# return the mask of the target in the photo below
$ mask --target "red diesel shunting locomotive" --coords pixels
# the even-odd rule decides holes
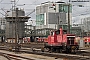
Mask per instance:
[[[72,53],[70,52],[76,53],[78,50],[79,49],[79,45],[75,42],[75,35],[73,34],[67,34],[67,31],[66,30],[62,30],[62,28],[59,29],[61,30],[51,31],[51,33],[48,37],[48,43],[44,45],[46,46],[44,48],[48,49],[48,51],[55,52],[53,51],[58,52],[66,51],[68,53]]]

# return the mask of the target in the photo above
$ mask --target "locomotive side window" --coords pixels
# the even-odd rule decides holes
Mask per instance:
[[[55,31],[56,35],[60,34],[60,30],[56,30],[58,31]]]
[[[51,32],[51,35],[53,35],[53,32]]]
[[[67,30],[63,30],[63,34],[67,34]]]
[[[54,35],[54,32],[53,31],[49,34]]]

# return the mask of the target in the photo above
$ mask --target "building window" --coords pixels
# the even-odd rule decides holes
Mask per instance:
[[[64,12],[68,13],[68,5],[63,4],[59,4],[59,12]],[[72,12],[72,5],[70,5],[70,12]]]
[[[43,26],[44,22],[44,14],[38,14],[40,15],[36,15],[36,25],[41,25],[42,24]]]

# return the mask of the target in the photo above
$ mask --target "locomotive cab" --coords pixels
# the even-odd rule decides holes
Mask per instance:
[[[74,52],[74,53],[78,51],[79,47],[79,45],[75,43],[75,35],[67,35],[67,40],[66,51],[69,52]]]

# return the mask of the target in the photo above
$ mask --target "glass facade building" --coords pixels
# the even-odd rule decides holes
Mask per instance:
[[[44,14],[39,14],[37,15],[36,16],[36,24],[39,25],[43,25],[44,23]]]
[[[58,3],[57,2],[46,2],[46,3],[44,3],[36,7],[36,26],[40,26],[41,25],[45,26],[46,25],[49,26],[49,27],[46,28],[50,28],[50,23],[52,27],[52,24],[55,24],[53,25],[54,27],[56,26],[57,27],[57,25],[59,25],[59,24],[57,24],[58,19],[61,20],[59,21],[60,24],[60,21],[62,21],[62,23],[60,25],[62,24],[65,25],[65,29],[66,29],[66,25],[65,24],[69,21],[67,21],[68,19],[67,17],[68,17],[68,12],[69,12],[70,15],[72,13],[72,5],[71,4],[67,4],[64,2],[63,4],[62,2]],[[70,16],[70,22],[72,18],[71,18],[71,16]],[[68,8],[69,7],[69,9]],[[68,11],[68,10],[70,10]],[[62,18],[62,17],[64,17]],[[59,18],[58,18],[59,17]],[[54,26],[55,25],[55,26]],[[64,26],[63,27],[64,27]]]

